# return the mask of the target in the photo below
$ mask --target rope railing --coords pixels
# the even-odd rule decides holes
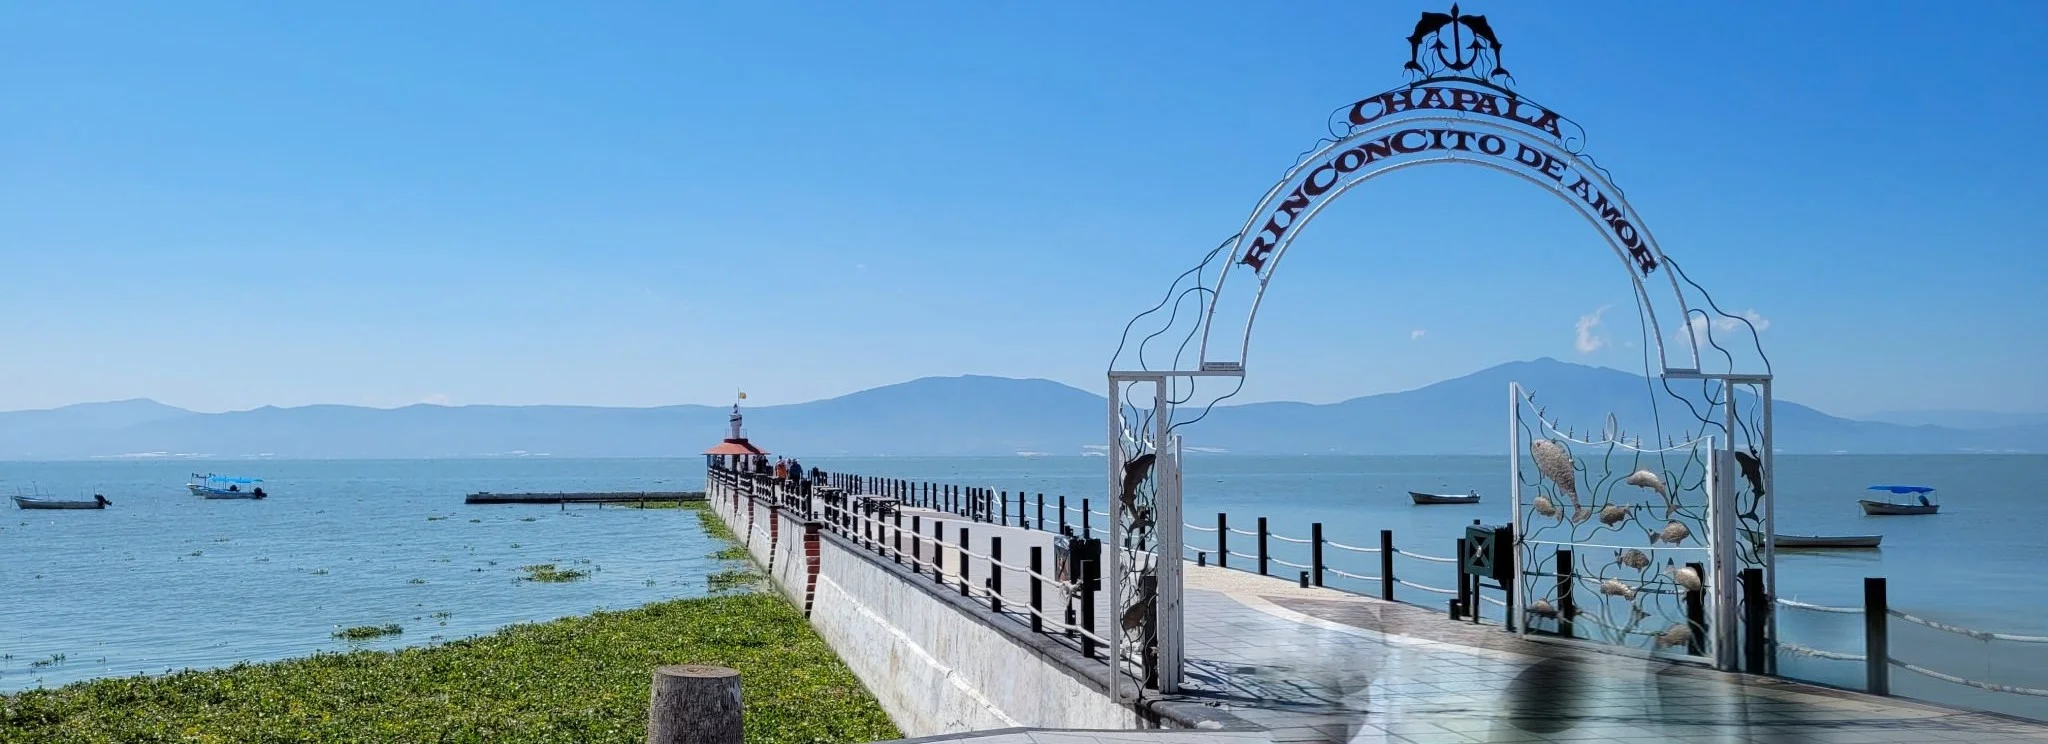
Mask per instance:
[[[1952,683],[1991,691],[2039,697],[2048,697],[2048,689],[2030,688],[1973,680],[1936,671],[1894,658],[1889,660],[1891,666],[1906,669],[1936,679]]]
[[[1396,578],[1396,583],[1401,585],[1420,590],[1447,595],[1455,595],[1456,591],[1452,589],[1444,589],[1420,584]]]
[[[1279,564],[1299,569],[1308,570],[1313,570],[1312,566],[1290,562],[1276,558],[1269,558],[1270,562]]]
[[[1423,561],[1439,563],[1457,563],[1456,559],[1419,554],[1396,548],[1394,552],[1399,555]]]
[[[1889,616],[1934,629],[1966,636],[1983,641],[2003,641],[2021,643],[2048,643],[2048,636],[2038,636],[2011,634],[1976,630],[1942,623],[1922,618],[1896,610],[1888,609],[1887,613]]]
[[[1203,527],[1187,523],[1183,523],[1184,528],[1201,532],[1214,533],[1218,530],[1213,527]]]
[[[1842,614],[1862,614],[1865,610],[1859,607],[1837,607],[1806,603],[1777,597],[1774,601],[1777,605],[1814,612]]]
[[[1350,551],[1365,553],[1379,553],[1380,549],[1376,547],[1372,548],[1358,547],[1345,544],[1334,541],[1325,541],[1324,545]]]
[[[1325,567],[1325,571],[1334,574],[1357,580],[1374,582],[1383,581],[1382,577],[1354,574],[1337,569]]]
[[[1268,536],[1273,539],[1296,544],[1312,544],[1312,540],[1303,539],[1299,539],[1288,537],[1276,533],[1272,533]]]
[[[1867,662],[1867,656],[1859,654],[1850,654],[1823,650],[1783,641],[1777,641],[1776,646],[1781,650],[1801,656],[1839,661]]]
[[[1229,531],[1234,534],[1250,537],[1257,537],[1259,533],[1251,531],[1240,530],[1232,526]]]

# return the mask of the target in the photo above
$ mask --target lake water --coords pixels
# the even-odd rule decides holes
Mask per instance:
[[[1882,550],[1779,553],[1779,594],[1805,603],[1860,608],[1864,576],[1887,577],[1890,607],[1938,622],[2006,633],[2048,636],[2048,593],[2040,585],[2048,560],[2048,501],[2039,490],[2048,480],[2048,456],[1779,456],[1777,464],[1777,532],[1795,534],[1884,534]],[[1185,515],[1189,523],[1214,528],[1218,512],[1227,513],[1230,526],[1251,532],[1262,515],[1275,533],[1306,539],[1311,522],[1323,522],[1326,540],[1372,548],[1381,529],[1392,529],[1398,549],[1447,558],[1471,520],[1504,525],[1511,516],[1507,457],[1298,457],[1190,456],[1184,468]],[[1103,458],[804,459],[806,466],[903,478],[982,485],[1015,493],[1067,494],[1074,508],[1083,495],[1100,511],[1107,480]],[[1968,679],[2048,689],[2048,644],[1985,642],[1894,620],[1890,624],[1892,657]],[[2048,699],[1979,690],[1896,669],[1891,677],[1894,694],[2048,719]],[[1862,654],[1862,616],[1780,610],[1780,636],[1785,641],[1830,651]],[[1918,517],[1865,517],[1855,502],[1879,482],[1938,486],[1944,504],[1939,515]],[[1859,690],[1864,686],[1864,664],[1781,654],[1780,674]],[[1452,566],[1402,559],[1396,565],[1399,578],[1428,586],[1455,587]],[[1405,493],[1409,490],[1449,493],[1480,492],[1483,504],[1415,507]],[[1329,549],[1325,560],[1334,568],[1377,577],[1377,557]],[[1307,565],[1305,546],[1269,541],[1272,557]],[[1443,608],[1446,597],[1398,586],[1397,598]],[[1325,582],[1337,588],[1377,594],[1378,586],[1330,575]],[[1215,534],[1189,531],[1187,543],[1214,556]],[[1233,534],[1230,551],[1253,554],[1253,539]],[[1296,569],[1273,565],[1273,572],[1292,578]],[[1234,568],[1251,562],[1232,557]]]
[[[0,692],[83,679],[302,656],[320,650],[398,647],[472,635],[515,624],[704,594],[717,545],[703,534],[693,512],[669,509],[462,505],[467,492],[700,490],[702,461],[564,461],[522,460],[436,461],[0,463],[0,493],[39,487],[45,496],[88,499],[95,488],[114,503],[105,511],[6,511],[0,515]],[[185,478],[194,469],[261,476],[270,498],[260,501],[204,500],[186,494]],[[341,626],[400,624],[404,634],[355,644],[330,637]],[[590,573],[567,584],[523,581],[520,566],[543,563]]]
[[[113,675],[281,658],[359,646],[386,648],[482,633],[509,624],[703,594],[714,546],[688,511],[461,505],[462,494],[475,491],[697,490],[702,484],[701,460],[518,460],[429,461],[0,463],[0,493],[37,483],[46,495],[87,496],[96,488],[116,503],[104,512],[9,511],[0,529],[0,691]],[[1860,606],[1863,576],[1888,576],[1891,606],[1922,617],[1971,628],[2048,637],[2048,598],[2037,578],[2048,559],[2048,504],[2034,490],[2048,479],[2048,456],[1783,456],[1777,478],[1779,532],[1885,534],[1883,550],[1779,555],[1781,594],[1818,605]],[[1472,519],[1503,524],[1509,516],[1505,457],[1196,457],[1187,460],[1187,521],[1213,527],[1218,511],[1246,531],[1263,515],[1278,534],[1302,537],[1320,520],[1328,540],[1369,547],[1389,528],[1403,550],[1444,557]],[[827,469],[1067,497],[1101,509],[1105,462],[1099,457],[804,459]],[[1892,621],[1893,656],[1969,679],[2048,688],[2048,645],[1986,642]],[[1892,687],[1901,695],[2048,719],[2048,700],[1972,689],[1896,670]],[[1924,483],[1942,488],[1943,512],[1933,517],[1863,517],[1854,503],[1867,483]],[[1786,641],[1839,652],[1862,652],[1861,616],[1782,611],[1780,629]],[[181,486],[194,469],[263,476],[272,498],[259,502],[199,500]],[[1781,673],[1850,688],[1862,686],[1863,664],[1784,656]],[[519,567],[536,562],[590,570],[590,578],[565,584],[521,582]],[[1427,586],[1453,586],[1451,567],[1401,559],[1398,576]],[[1414,507],[1405,496],[1408,489],[1483,494],[1480,505]],[[359,645],[330,638],[338,626],[403,625],[405,634]],[[1377,575],[1377,558],[1329,550],[1329,564],[1356,574]],[[1305,549],[1274,540],[1273,557],[1306,564]],[[1401,587],[1399,598],[1440,608],[1444,598]],[[1213,550],[1214,534],[1190,532],[1189,545]],[[1233,551],[1251,553],[1251,539],[1233,536]],[[1332,575],[1337,588],[1377,591]]]

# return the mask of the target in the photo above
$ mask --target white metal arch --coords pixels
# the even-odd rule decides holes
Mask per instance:
[[[1215,327],[1216,312],[1228,280],[1261,220],[1272,214],[1288,191],[1304,174],[1332,161],[1332,156],[1392,132],[1420,125],[1446,125],[1494,135],[1552,156],[1600,191],[1628,220],[1643,246],[1663,266],[1679,318],[1689,318],[1691,311],[1677,277],[1655,237],[1634,208],[1601,169],[1545,135],[1489,119],[1447,114],[1432,110],[1412,110],[1383,117],[1328,144],[1296,164],[1262,197],[1233,241],[1230,258],[1213,285],[1202,320],[1198,362],[1233,361],[1246,364],[1259,304],[1287,249],[1321,210],[1361,183],[1410,167],[1438,163],[1464,163],[1506,173],[1536,184],[1571,205],[1601,233],[1631,281],[1636,297],[1651,324],[1659,360],[1665,370],[1691,372],[1700,369],[1698,339],[1687,336],[1688,365],[1672,366],[1654,302],[1625,245],[1601,225],[1596,211],[1559,181],[1539,179],[1525,168],[1509,167],[1512,157],[1449,149],[1422,150],[1379,159],[1377,167],[1352,171],[1317,197],[1301,216],[1292,220],[1266,260],[1270,265],[1261,272],[1241,335],[1237,360],[1211,359],[1211,342]]]

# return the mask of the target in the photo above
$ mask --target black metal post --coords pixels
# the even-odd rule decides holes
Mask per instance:
[[[898,564],[902,563],[902,523],[903,513],[900,509],[892,513],[892,528],[891,552],[892,560]]]
[[[910,540],[911,544],[912,568],[914,574],[920,572],[917,563],[922,560],[921,539],[921,516],[912,514]]]
[[[1229,555],[1228,546],[1229,527],[1227,521],[1227,513],[1219,512],[1217,518],[1217,566],[1221,568],[1227,568]]]
[[[1309,570],[1303,570],[1299,572],[1298,583],[1299,588],[1309,588],[1310,586]]]
[[[1064,494],[1057,497],[1059,534],[1067,534],[1069,524],[1068,515],[1069,511]]]
[[[1456,574],[1455,599],[1451,604],[1451,619],[1457,620],[1462,618],[1460,610],[1471,605],[1469,601],[1474,594],[1472,578],[1461,566],[1456,566]],[[1466,555],[1467,543],[1466,538],[1457,538],[1455,542],[1455,550],[1453,554],[1461,557]]]
[[[1557,624],[1557,633],[1561,636],[1573,638],[1575,631],[1572,619],[1575,613],[1575,602],[1573,591],[1575,583],[1572,551],[1567,549],[1558,549],[1555,555],[1555,561],[1557,577],[1556,582],[1557,605],[1555,609],[1558,615]]]
[[[1766,594],[1762,568],[1748,568],[1741,571],[1740,578],[1744,616],[1744,671],[1753,674],[1768,674],[1770,666],[1766,634],[1770,601]]]
[[[943,521],[934,519],[934,533],[932,567],[934,572],[933,577],[936,583],[944,584],[943,560],[945,544],[943,539],[944,535]]]
[[[1029,566],[1031,574],[1028,582],[1032,612],[1030,619],[1030,625],[1033,632],[1043,632],[1041,613],[1043,613],[1042,582],[1040,578],[1044,570],[1042,560],[1042,546],[1033,545],[1029,549]]]
[[[1689,563],[1685,565],[1702,579],[1702,590],[1687,590],[1684,599],[1684,606],[1691,635],[1687,645],[1688,653],[1694,655],[1705,654],[1707,635],[1707,624],[1704,601],[1707,576],[1706,569],[1702,563]]]
[[[1083,539],[1092,539],[1092,510],[1089,498],[1083,498],[1081,502],[1083,535]]]
[[[1395,601],[1395,579],[1393,570],[1394,560],[1393,534],[1391,530],[1380,530],[1380,546],[1382,599],[1388,601]]]
[[[963,526],[959,531],[959,565],[958,569],[960,594],[964,597],[971,597],[969,577],[970,573],[971,559],[966,553],[971,553],[969,528]]]
[[[1002,608],[1002,569],[1001,565],[1002,553],[1001,548],[1002,544],[1000,536],[991,536],[991,544],[989,549],[990,575],[989,579],[991,595],[990,600],[991,610],[1000,614]]]
[[[1043,493],[1041,492],[1036,494],[1037,517],[1036,522],[1036,529],[1040,531],[1045,531],[1045,501]]]
[[[1257,568],[1260,575],[1269,575],[1269,554],[1268,543],[1269,533],[1267,517],[1262,516],[1257,518]]]
[[[1311,550],[1312,582],[1315,587],[1324,587],[1324,548],[1323,527],[1322,523],[1316,522],[1311,524]]]
[[[1867,692],[1876,695],[1889,695],[1888,608],[1886,579],[1882,577],[1865,577],[1864,582],[1864,605],[1867,671]]]

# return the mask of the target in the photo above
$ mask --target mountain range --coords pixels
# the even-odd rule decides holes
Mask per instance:
[[[694,405],[634,408],[560,406],[416,405],[393,409],[324,405],[201,414],[139,398],[34,411],[0,412],[0,460],[49,460],[124,457],[416,458],[493,456],[638,457],[688,456],[724,437],[729,407]],[[1270,402],[1216,406],[1201,423],[1181,429],[1191,451],[1245,454],[1499,454],[1503,449],[1508,384],[1515,381],[1536,392],[1549,418],[1584,432],[1599,431],[1611,413],[1629,436],[1661,441],[1655,422],[1661,419],[1664,433],[1677,435],[1695,421],[1684,403],[1635,373],[1545,359],[1504,364],[1416,389],[1325,404]],[[1103,396],[1049,380],[968,376],[925,378],[812,402],[745,409],[748,434],[765,449],[800,456],[876,456],[1073,455],[1101,451],[1106,403]],[[1939,412],[1947,426],[1902,415],[1896,422],[1849,420],[1781,399],[1772,408],[1778,450],[1787,453],[1885,453],[2048,452],[2048,419]]]

